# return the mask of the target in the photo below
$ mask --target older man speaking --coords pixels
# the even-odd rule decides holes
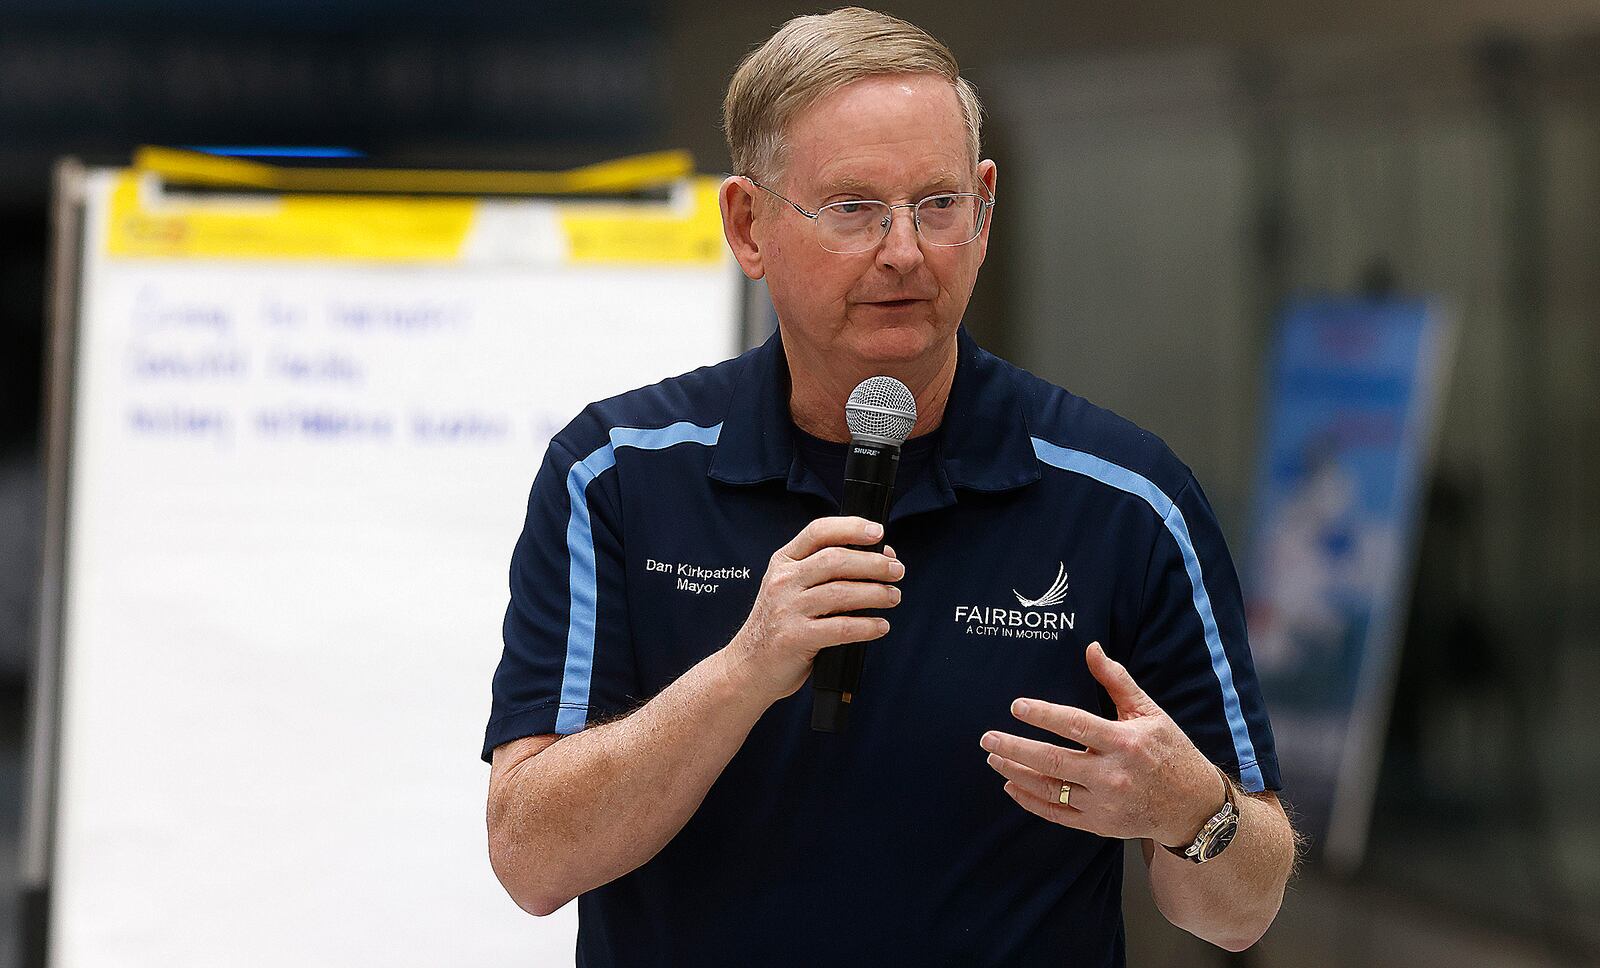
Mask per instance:
[[[491,863],[523,909],[542,916],[579,897],[579,965],[1123,965],[1122,839],[1142,839],[1156,903],[1171,922],[1230,950],[1250,946],[1274,919],[1293,863],[1295,836],[1276,798],[1278,767],[1246,640],[1238,581],[1211,510],[1190,472],[1151,434],[981,350],[960,324],[988,244],[998,169],[979,155],[980,104],[947,48],[914,26],[865,9],[793,19],[741,64],[727,92],[724,121],[735,172],[720,192],[727,240],[746,275],[768,281],[779,332],[750,354],[590,405],[550,443],[511,563],[511,597],[483,756],[492,759],[488,812]],[[879,525],[839,514],[850,390],[871,375],[894,376],[914,393],[918,417],[902,454],[883,553]],[[848,732],[814,732],[806,681],[821,648],[870,641]]]

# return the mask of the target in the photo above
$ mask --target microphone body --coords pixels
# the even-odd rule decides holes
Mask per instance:
[[[900,455],[899,445],[869,440],[853,439],[848,446],[841,513],[846,516],[857,516],[886,525]],[[813,692],[812,729],[825,732],[844,732],[848,724],[850,705],[858,689],[866,651],[866,642],[853,642],[821,649],[813,665]],[[852,546],[864,550],[881,552],[885,543],[881,540],[873,544]]]
[[[864,380],[852,393],[845,409],[852,436],[847,452],[841,513],[846,516],[857,516],[886,525],[900,457],[900,448],[916,422],[915,398],[901,382],[885,375]],[[842,734],[848,725],[850,705],[858,693],[867,643],[853,642],[821,649],[814,660],[812,679],[813,693],[812,730]],[[871,545],[854,547],[881,553],[884,545],[882,540]]]

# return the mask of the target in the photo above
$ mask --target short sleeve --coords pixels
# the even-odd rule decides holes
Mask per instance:
[[[1239,781],[1247,792],[1282,789],[1270,724],[1248,645],[1239,579],[1211,507],[1192,475],[1164,514],[1150,553],[1143,590],[1138,634],[1126,664],[1135,681],[1178,723],[1198,749]]]
[[[603,444],[581,460],[558,441],[552,441],[531,489],[524,527],[514,547],[509,570],[509,600],[503,624],[503,652],[492,682],[492,705],[481,757],[490,762],[495,746],[526,736],[551,733],[568,734],[637,705],[637,675],[626,607],[625,576],[611,444]]]

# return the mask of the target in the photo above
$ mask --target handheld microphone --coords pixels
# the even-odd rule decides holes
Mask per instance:
[[[916,423],[916,399],[904,384],[889,376],[874,376],[857,385],[846,403],[846,416],[852,437],[847,449],[842,515],[857,516],[886,525],[902,445]],[[812,681],[813,691],[812,730],[841,733],[848,725],[850,704],[857,693],[866,650],[864,642],[853,642],[821,649],[814,660]],[[884,541],[854,548],[882,552]]]

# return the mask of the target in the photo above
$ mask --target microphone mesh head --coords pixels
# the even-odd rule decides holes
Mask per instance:
[[[846,405],[846,417],[852,435],[886,440],[897,445],[903,444],[916,422],[917,412],[914,396],[902,382],[889,376],[874,376],[860,383],[851,394]]]

